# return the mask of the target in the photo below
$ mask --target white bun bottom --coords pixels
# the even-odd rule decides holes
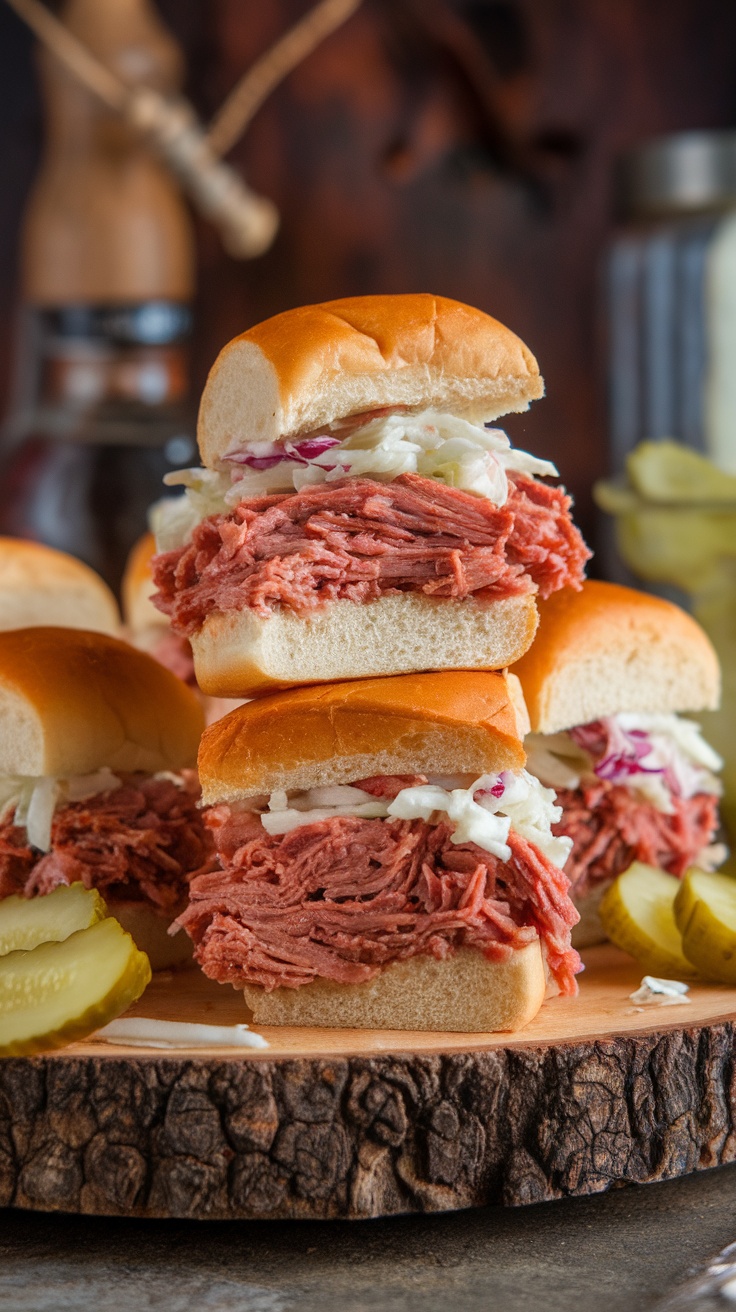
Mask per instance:
[[[206,694],[221,697],[246,697],[271,689],[309,683],[331,682],[431,670],[464,669],[499,670],[519,659],[531,645],[537,625],[537,610],[533,594],[488,602],[430,598],[420,593],[392,594],[366,604],[343,600],[332,602],[313,617],[303,619],[285,608],[264,619],[249,609],[210,616],[191,640],[198,684]]]
[[[540,1009],[546,993],[546,976],[540,943],[537,939],[500,962],[491,962],[478,950],[464,948],[443,961],[424,955],[390,965],[370,982],[351,986],[321,979],[296,989],[279,988],[269,993],[255,986],[245,986],[244,995],[256,1024],[310,1027],[482,1033],[517,1030],[530,1022]]]

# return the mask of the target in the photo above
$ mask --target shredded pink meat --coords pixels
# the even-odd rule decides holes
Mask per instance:
[[[563,993],[574,994],[580,959],[570,945],[570,929],[579,918],[568,896],[569,881],[533,845],[511,832],[512,859],[505,864],[473,844],[453,845],[451,825],[412,821],[335,818],[302,826],[283,836],[269,837],[257,817],[221,804],[209,813],[222,869],[196,876],[190,886],[190,904],[178,921],[194,940],[196,958],[207,976],[240,987],[256,983],[268,991],[281,986],[297,988],[319,977],[345,983],[367,982],[389,963],[425,953],[444,960],[462,945],[480,950],[491,960],[501,960],[539,934],[545,946],[550,970]]]
[[[185,772],[183,788],[168,780],[136,775],[125,776],[120,788],[57,809],[52,826],[52,845],[49,854],[41,853],[27,844],[26,830],[13,825],[12,818],[0,824],[0,899],[15,893],[28,897],[49,893],[57,886],[79,881],[117,901],[143,902],[170,919],[185,906],[189,877],[211,860],[212,838],[197,807],[199,788],[194,772]]]
[[[689,799],[672,798],[673,814],[664,814],[646,801],[638,800],[628,787],[602,780],[583,782],[579,788],[557,790],[557,803],[563,807],[563,817],[553,828],[554,834],[568,836],[573,840],[573,849],[564,868],[572,883],[572,896],[583,896],[593,887],[622,873],[635,860],[663,869],[680,878],[703,849],[714,839],[718,824],[718,799],[712,794],[700,793]]]
[[[410,473],[385,484],[371,479],[348,478],[290,493],[243,500],[230,515],[212,516],[200,522],[185,547],[154,557],[153,574],[158,591],[153,600],[179,633],[192,635],[211,613],[251,608],[265,618],[281,605],[304,617],[337,598],[365,603],[391,592],[416,591],[439,597],[498,599],[538,590],[542,598],[565,586],[580,588],[589,553],[570,516],[570,498],[561,490],[521,476],[510,477],[508,503],[499,509],[485,499]]]

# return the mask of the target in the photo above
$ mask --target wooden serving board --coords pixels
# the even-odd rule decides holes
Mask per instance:
[[[0,1061],[0,1205],[124,1216],[213,1218],[367,1217],[495,1203],[520,1204],[601,1191],[616,1184],[666,1179],[736,1159],[736,990],[693,985],[688,1005],[635,1009],[628,996],[640,983],[642,968],[612,946],[588,950],[578,999],[551,999],[527,1029],[512,1035],[261,1029],[271,1046],[264,1050],[218,1048],[164,1051],[85,1042],[44,1057]],[[192,971],[158,976],[133,1011],[141,1015],[225,1025],[249,1019],[239,995]]]

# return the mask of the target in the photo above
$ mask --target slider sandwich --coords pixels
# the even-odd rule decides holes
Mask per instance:
[[[726,854],[714,841],[717,832],[720,758],[702,738],[698,725],[680,713],[718,708],[721,676],[716,655],[702,628],[677,606],[651,595],[607,583],[587,581],[580,593],[560,593],[542,604],[540,626],[533,647],[515,667],[529,711],[532,732],[525,740],[529,771],[555,792],[563,814],[552,831],[573,841],[565,870],[572,882],[571,895],[582,916],[573,938],[578,947],[605,939],[597,910],[605,889],[636,860],[681,877],[693,863],[712,869]]]
[[[191,645],[185,636],[173,632],[167,618],[153,603],[151,598],[155,590],[152,573],[152,561],[157,552],[153,533],[145,533],[134,545],[127,560],[121,587],[124,622],[129,640],[139,649],[147,652],[193,689],[197,689]]]
[[[152,562],[156,553],[155,538],[149,533],[141,537],[130,552],[122,581],[122,597],[126,634],[130,642],[141,650],[147,652],[189,686],[201,699],[207,723],[211,723],[242,703],[240,699],[208,697],[201,693],[195,674],[191,645],[188,638],[173,631],[167,618],[152,604],[151,597],[155,590],[152,574]]]
[[[189,875],[208,860],[211,844],[198,807],[199,789],[193,768],[204,720],[198,700],[188,688],[154,660],[122,642],[101,634],[47,627],[0,633],[0,898],[16,894],[31,898],[76,881],[100,891],[112,912],[149,956],[154,969],[169,965],[190,955],[184,934],[172,940],[167,929],[185,905]]]
[[[186,485],[183,497],[158,503],[155,604],[191,642],[198,682],[205,693],[241,697],[279,686],[447,668],[501,668],[521,656],[531,643],[537,623],[536,598],[580,585],[588,552],[570,517],[570,499],[546,480],[557,473],[553,465],[514,448],[492,422],[505,413],[523,411],[544,391],[536,360],[516,336],[488,315],[452,300],[424,294],[355,297],[287,311],[248,330],[224,347],[211,371],[201,402],[197,435],[204,468],[169,475],[166,482]]]
[[[559,815],[551,793],[525,772],[521,735],[526,725],[515,679],[489,672],[445,672],[304,688],[251,701],[209,728],[202,739],[198,766],[220,868],[191,880],[188,908],[178,920],[194,941],[196,959],[207,976],[242,990],[258,1024],[485,1032],[520,1028],[535,1016],[547,991],[575,994],[579,958],[570,945],[570,929],[578,917],[568,895],[569,882],[561,870],[571,843],[552,835],[550,825]]]
[[[90,630],[114,635],[119,632],[121,621],[115,597],[96,572],[72,556],[35,542],[9,537],[0,537],[0,630],[6,630],[53,625],[69,628]]]

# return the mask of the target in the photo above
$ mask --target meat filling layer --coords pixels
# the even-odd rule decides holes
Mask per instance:
[[[0,824],[0,898],[15,894],[30,897],[51,892],[57,886],[79,881],[116,901],[141,902],[170,919],[185,906],[189,876],[208,862],[212,849],[212,838],[197,807],[199,787],[193,772],[185,774],[183,788],[169,779],[132,775],[124,778],[121,787],[57,809],[52,822],[51,851],[43,854],[28,844],[26,830],[13,824],[12,816]]]
[[[303,986],[318,978],[357,984],[371,979],[390,963],[425,953],[443,960],[460,947],[477,948],[490,960],[502,960],[537,936],[541,938],[551,974],[563,993],[574,994],[580,959],[570,945],[570,929],[579,918],[568,896],[569,881],[535,846],[512,831],[508,839],[512,857],[505,863],[472,843],[452,844],[452,824],[343,817],[307,824],[279,836],[268,835],[255,815],[222,805],[211,809],[207,820],[214,830],[221,869],[196,876],[190,885],[190,904],[178,921],[194,940],[196,959],[208,977],[240,987],[251,983],[267,989]]]
[[[372,601],[388,593],[407,591],[448,598],[498,599],[538,590],[542,598],[565,586],[580,587],[589,553],[570,515],[570,498],[561,490],[519,475],[509,479],[509,498],[501,508],[483,498],[411,473],[386,483],[367,478],[350,478],[297,491],[243,500],[231,514],[210,516],[200,523],[185,546],[154,558],[155,603],[180,634],[193,635],[210,614],[250,608],[265,619],[281,605],[305,617],[332,600]]]
[[[711,793],[698,793],[688,798],[672,797],[670,814],[659,810],[651,803],[637,797],[629,787],[604,780],[582,781],[578,789],[558,789],[556,801],[563,808],[563,817],[552,827],[554,834],[572,839],[573,849],[564,868],[572,883],[572,897],[583,896],[600,883],[610,881],[636,861],[659,867],[680,878],[714,838],[718,827],[718,797]]]

